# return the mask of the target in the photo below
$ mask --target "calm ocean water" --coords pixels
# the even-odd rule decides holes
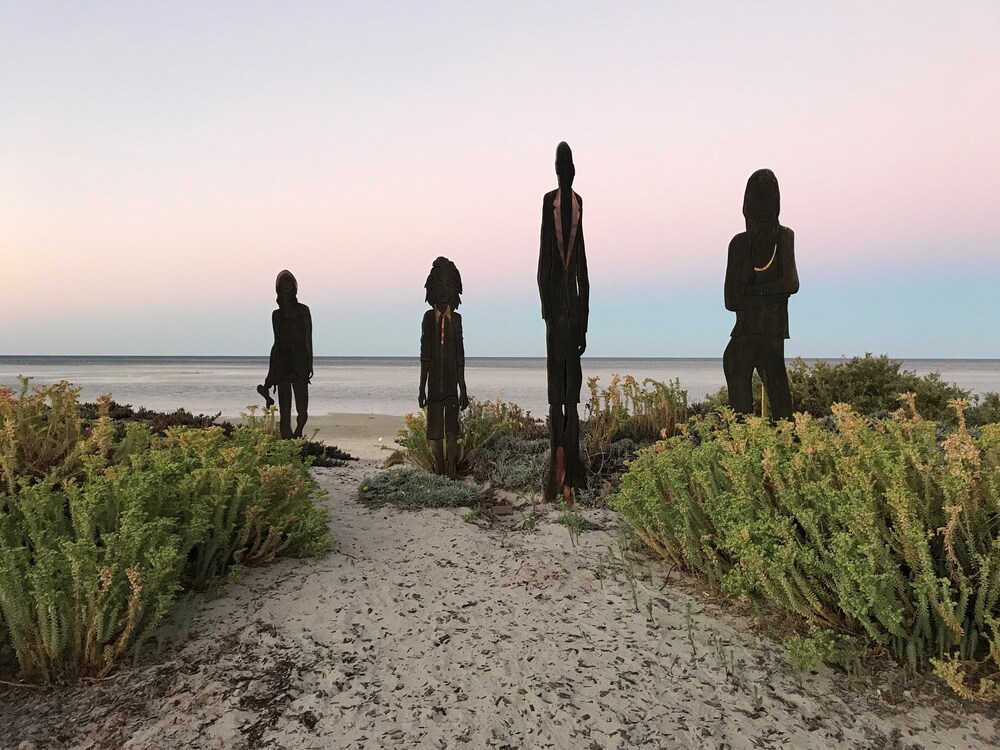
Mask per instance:
[[[267,372],[267,357],[122,357],[0,356],[0,385],[16,386],[18,374],[31,376],[36,385],[66,379],[81,388],[81,400],[92,401],[100,394],[111,392],[115,401],[158,410],[172,410],[181,407],[193,412],[237,417],[249,404],[264,404],[254,389]],[[407,357],[316,357],[314,378],[309,391],[311,414],[364,413],[399,415],[415,411],[419,378],[419,360]],[[512,401],[540,416],[547,412],[544,358],[467,358],[466,378],[470,394],[481,399]],[[584,378],[596,376],[606,384],[614,372],[663,381],[677,378],[694,401],[724,385],[721,358],[583,358]],[[913,359],[903,361],[903,368],[921,373],[940,372],[943,378],[973,392],[1000,391],[1000,360]]]

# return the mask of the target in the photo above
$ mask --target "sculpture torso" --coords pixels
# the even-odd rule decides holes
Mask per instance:
[[[272,367],[274,371],[274,382],[288,382],[309,381],[309,372],[311,368],[309,359],[310,317],[309,307],[300,303],[296,303],[288,309],[280,308],[274,311],[273,320],[276,333]]]
[[[727,290],[730,297],[737,296],[746,303],[735,307],[737,319],[730,336],[751,335],[760,335],[789,338],[787,303],[789,295],[798,290],[798,279],[794,261],[794,235],[790,229],[779,225],[776,235],[776,240],[769,249],[765,243],[758,247],[751,247],[750,236],[746,231],[736,235],[731,244],[730,263],[737,263],[735,284],[736,289]],[[763,290],[765,294],[753,295],[755,290]]]
[[[428,364],[427,397],[431,402],[459,395],[458,371],[464,366],[464,348],[461,315],[449,309],[443,313],[435,308],[427,310],[422,321],[421,342],[421,361]]]

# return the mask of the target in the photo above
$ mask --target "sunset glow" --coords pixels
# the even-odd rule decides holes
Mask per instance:
[[[620,8],[602,4],[468,3],[282,5],[269,3],[162,4],[13,2],[0,6],[0,244],[3,254],[0,354],[266,354],[275,273],[289,267],[300,280],[300,299],[313,309],[317,354],[415,355],[427,269],[438,254],[456,261],[465,282],[466,349],[471,356],[542,355],[545,341],[534,283],[542,193],[555,187],[554,145],[566,139],[575,153],[592,286],[590,354],[609,356],[720,356],[733,323],[721,300],[727,243],[742,227],[741,204],[746,177],[758,167],[771,167],[781,183],[781,221],[795,230],[801,291],[790,303],[789,355],[828,356],[881,350],[896,356],[1000,357],[995,288],[1000,277],[1000,6],[996,3],[636,3]]]

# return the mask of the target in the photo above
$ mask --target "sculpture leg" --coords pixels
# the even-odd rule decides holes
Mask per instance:
[[[296,428],[292,437],[302,437],[303,433],[303,429],[308,419],[308,383],[304,382],[297,382],[292,384],[297,416],[296,421]]]
[[[723,366],[726,379],[730,406],[737,414],[751,414],[753,410],[752,378],[754,367],[754,343],[750,336],[735,336],[730,339],[723,356]]]
[[[439,439],[435,439],[431,440],[434,459],[434,465],[435,473],[440,474],[445,474],[445,462],[443,440]]]
[[[291,418],[291,406],[292,396],[290,383],[277,383],[278,394],[279,414],[280,435],[282,439],[289,439],[293,436],[290,424]]]
[[[565,405],[565,415],[566,423],[563,442],[565,454],[566,468],[562,491],[567,504],[572,504],[572,488],[583,486],[583,473],[579,449],[580,433],[579,418],[577,404],[573,403]]]
[[[268,391],[268,387],[264,384],[257,385],[256,391],[265,399],[265,409],[274,406],[274,400],[271,396]]]
[[[784,360],[784,338],[769,338],[765,340],[761,368],[773,419],[791,419],[793,409],[788,378]]]
[[[564,467],[559,466],[559,459],[564,456],[563,444],[564,417],[562,404],[551,404],[549,412],[550,432],[550,464],[549,475],[544,494],[544,499],[552,502],[561,491],[563,478],[560,474],[560,467],[564,476]]]
[[[453,432],[448,432],[446,436],[446,462],[447,468],[446,472],[448,477],[452,479],[457,479],[457,460],[458,454],[457,441],[457,437]]]

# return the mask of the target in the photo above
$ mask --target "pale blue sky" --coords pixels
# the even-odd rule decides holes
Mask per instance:
[[[762,165],[775,170],[782,188],[782,222],[795,229],[801,290],[791,301],[789,355],[824,356],[884,351],[898,357],[1000,357],[996,288],[1000,278],[1000,3],[747,3],[95,3],[0,3],[0,235],[5,271],[0,286],[0,354],[267,354],[274,276],[286,266],[300,279],[300,299],[313,309],[317,354],[415,354],[426,272],[435,256],[448,255],[464,272],[466,345],[469,355],[542,355],[545,341],[534,282],[542,194],[555,186],[554,147],[563,138],[574,147],[593,289],[589,353],[605,356],[721,356],[734,317],[721,304],[726,246],[742,225],[741,197],[747,176]]]

